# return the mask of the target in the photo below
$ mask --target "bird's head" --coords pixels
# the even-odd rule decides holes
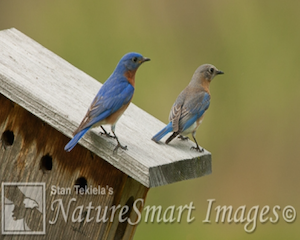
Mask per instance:
[[[128,71],[136,71],[137,69],[143,62],[150,61],[150,59],[142,56],[141,54],[132,52],[130,53],[126,53],[128,54],[124,55],[120,61],[120,64]]]
[[[39,206],[39,204],[34,200],[30,198],[26,197],[23,202],[25,206],[25,208],[29,208],[33,209],[34,208],[38,208]]]
[[[211,82],[213,78],[217,75],[222,74],[224,74],[224,72],[217,69],[214,65],[209,64],[205,64],[198,67],[198,68],[195,72],[194,76],[201,79],[201,81],[205,80],[209,82]]]

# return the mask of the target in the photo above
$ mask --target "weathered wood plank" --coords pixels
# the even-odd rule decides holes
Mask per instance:
[[[125,205],[130,199],[135,200],[140,198],[145,200],[148,188],[83,147],[79,146],[70,153],[65,152],[61,146],[68,138],[64,135],[18,105],[13,103],[0,93],[0,131],[1,137],[0,148],[0,182],[44,182],[46,193],[46,234],[40,235],[1,235],[1,239],[6,240],[19,238],[24,239],[72,239],[76,240],[99,239],[107,240],[116,239],[131,239],[137,226],[128,224],[128,222],[120,223],[118,214],[119,210],[113,215],[110,209],[105,213],[104,209]],[[38,211],[26,210],[22,205],[25,197],[18,188],[8,188],[8,190],[1,189],[1,194],[15,205],[14,215],[17,219],[24,220],[32,231],[39,231],[43,222]],[[86,179],[86,187],[104,187],[105,192],[83,195],[77,194],[74,185],[82,178]],[[71,193],[62,194],[52,194],[52,186],[67,189],[71,189]],[[9,145],[2,136],[7,131],[13,132],[14,138]],[[60,199],[66,213],[70,202],[69,213],[65,222],[59,203]],[[87,207],[90,203],[95,208],[90,211],[89,222],[85,219],[80,221],[75,218],[87,218]],[[46,155],[51,163],[51,168],[44,168],[50,164],[45,164],[42,160]],[[134,222],[136,218],[136,213],[132,210],[128,216]],[[83,213],[75,209],[83,205]],[[101,212],[98,218],[98,212],[97,207],[101,207]]]
[[[99,82],[15,29],[0,31],[0,93],[7,97],[38,117],[65,135],[71,137],[73,132],[78,126],[91,102],[101,86]],[[80,144],[111,164],[147,187],[153,187],[178,181],[202,176],[211,172],[211,154],[206,150],[202,153],[188,150],[194,144],[190,141],[182,141],[176,140],[169,145],[157,144],[151,141],[151,137],[165,125],[132,103],[117,124],[116,132],[121,142],[128,146],[128,151],[119,150],[117,154],[112,154],[115,146],[115,140],[104,137],[98,135],[99,129],[94,129],[90,131],[81,139]],[[65,142],[61,142],[61,149],[68,142],[65,138]],[[142,75],[138,76],[142,82]],[[104,82],[105,78],[100,80]],[[74,150],[76,152],[77,145]]]

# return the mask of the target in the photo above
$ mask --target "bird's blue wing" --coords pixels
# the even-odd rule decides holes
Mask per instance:
[[[115,84],[110,84],[108,88],[106,85],[104,89],[101,88],[92,103],[90,109],[90,115],[91,117],[95,117],[100,115],[104,112],[108,110],[110,114],[114,113],[116,111],[126,104],[131,100],[133,96],[134,90],[133,86],[126,81],[127,82],[123,81]]]
[[[210,96],[206,91],[205,93],[204,91],[199,94],[198,94],[186,101],[182,107],[181,114],[181,116],[179,120],[180,131],[183,131],[189,128],[195,121],[201,117],[208,108],[210,104]]]
[[[191,114],[195,114],[199,117],[198,118],[202,116],[203,114],[208,108],[210,104],[210,95],[206,92],[201,92],[199,95],[194,98],[193,98],[187,103],[186,103],[184,107],[186,107]]]
[[[127,80],[122,81],[122,79],[118,79],[118,81],[106,81],[100,89],[94,99],[83,120],[78,128],[74,133],[75,134],[83,129],[90,127],[106,118],[128,103],[129,103],[133,96],[134,91],[134,87],[130,84],[129,84]]]

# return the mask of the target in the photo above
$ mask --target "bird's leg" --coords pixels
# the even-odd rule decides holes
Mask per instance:
[[[127,146],[125,146],[121,145],[116,135],[115,136],[116,141],[117,139],[118,144],[113,151],[115,153],[116,153],[119,147],[124,150],[127,150],[128,149]],[[113,133],[115,134],[114,131]]]
[[[100,132],[101,135],[104,135],[108,137],[115,138],[115,137],[106,131],[103,126],[99,126],[102,128],[103,132]]]
[[[124,150],[127,150],[127,146],[125,146],[121,145],[114,131],[115,129],[115,125],[112,125],[111,128],[112,133],[114,134],[114,138],[116,139],[118,144],[113,151],[113,153],[116,153],[119,147]]]
[[[179,139],[185,141],[189,139],[188,137],[184,137],[183,135],[179,135],[178,138],[181,138]]]
[[[196,134],[194,132],[192,135],[194,140],[196,144],[196,147],[191,147],[191,149],[196,150],[200,152],[203,152],[205,150],[202,148],[200,148],[198,144],[194,135]]]
[[[164,142],[167,144],[175,138],[179,133],[177,132],[173,132],[173,134]]]

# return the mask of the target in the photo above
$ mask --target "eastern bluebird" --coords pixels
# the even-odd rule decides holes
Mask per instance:
[[[173,132],[173,134],[167,139],[165,143],[167,144],[174,139],[178,134],[181,139],[188,139],[183,137],[191,133],[196,144],[196,147],[192,147],[192,149],[196,149],[197,151],[202,152],[203,150],[199,146],[195,138],[195,134],[197,129],[201,123],[203,119],[205,111],[208,109],[210,102],[210,96],[209,87],[210,83],[215,76],[219,74],[223,74],[223,72],[219,70],[214,66],[209,64],[204,64],[197,68],[188,86],[180,93],[172,107],[169,117],[169,124],[159,132],[151,139],[156,142],[157,142],[162,138],[169,132]]]
[[[77,143],[90,128],[100,126],[103,130],[105,135],[115,138],[118,144],[114,150],[115,151],[120,147],[126,150],[128,146],[122,146],[119,141],[115,133],[115,124],[127,108],[130,103],[134,93],[135,81],[135,74],[139,66],[144,62],[151,60],[137,53],[128,53],[122,57],[113,73],[102,86],[92,102],[86,114],[78,128],[73,134],[74,136],[64,148],[68,152],[72,150]],[[111,129],[113,136],[106,132],[102,125],[106,124],[111,125]]]

